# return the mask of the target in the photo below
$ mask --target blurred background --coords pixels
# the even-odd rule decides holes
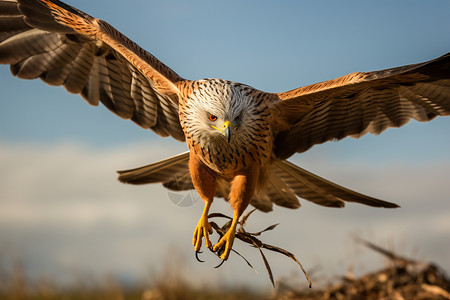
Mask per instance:
[[[252,270],[235,254],[219,269],[212,269],[220,261],[209,253],[203,253],[204,265],[196,261],[191,243],[193,230],[203,209],[202,201],[180,206],[173,203],[178,196],[195,198],[195,194],[172,195],[160,185],[132,186],[119,183],[115,171],[141,166],[186,151],[186,145],[141,129],[132,122],[121,120],[103,107],[90,107],[78,96],[69,94],[61,87],[49,87],[38,80],[24,81],[12,77],[7,66],[0,66],[0,265],[2,271],[14,269],[19,261],[29,280],[46,279],[61,285],[111,276],[126,284],[150,280],[169,264],[187,272],[192,283],[271,290],[271,286],[258,252],[236,241],[235,248],[247,257],[259,273]],[[72,1],[66,2],[96,17],[106,20],[187,79],[214,77],[238,81],[269,92],[280,92],[358,71],[371,71],[424,61],[435,58],[450,51],[450,2],[446,0],[426,1],[410,0],[388,1],[169,1]],[[291,161],[320,176],[362,193],[399,204],[402,208],[391,210],[349,204],[343,209],[325,208],[303,201],[300,210],[290,210],[278,207],[268,214],[257,212],[249,219],[247,230],[257,231],[275,223],[281,223],[276,229],[263,235],[261,240],[294,252],[318,284],[344,273],[350,265],[358,275],[379,266],[383,258],[356,245],[351,238],[356,235],[411,257],[436,262],[450,273],[450,118],[439,118],[429,123],[412,122],[400,129],[391,129],[378,136],[368,135],[358,140],[348,139],[316,146],[306,153],[294,155]],[[276,278],[301,286],[306,284],[301,271],[289,259],[273,254],[267,254]],[[233,214],[228,204],[217,198],[211,211]]]

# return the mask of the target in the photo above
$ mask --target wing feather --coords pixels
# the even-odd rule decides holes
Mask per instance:
[[[275,155],[283,159],[287,158],[296,152],[304,152],[314,145],[333,140],[338,140],[349,136],[358,138],[367,133],[379,134],[390,127],[401,127],[413,119],[424,122],[439,116],[450,115],[450,53],[436,59],[423,63],[367,73],[354,73],[332,80],[277,94],[280,100],[273,105],[287,121],[289,129],[280,128],[275,139]]]
[[[13,15],[10,17],[6,18],[1,15],[1,14],[5,14],[7,12],[1,11],[1,5],[0,7],[0,28],[3,28],[4,31],[0,32],[0,42],[2,42],[6,39],[23,32],[29,30],[29,25],[27,25],[23,19],[23,16],[17,16]]]
[[[141,78],[137,72],[134,68],[130,67],[132,71],[131,92],[135,104],[138,109],[136,110],[132,120],[139,123],[144,124],[148,128],[156,126],[158,108],[157,107],[156,96],[147,81],[141,81]]]
[[[64,67],[66,66],[68,67],[61,71],[60,68],[53,68],[50,70],[57,70],[54,75],[58,75],[57,71],[58,72],[62,72],[59,84],[64,85],[66,90],[72,93],[77,94],[82,92],[88,81],[89,77],[94,61],[93,51],[92,47],[82,47],[76,52],[76,56],[74,60],[60,67]],[[43,79],[42,74],[39,78]],[[98,104],[98,100],[96,103]]]
[[[0,0],[0,64],[10,64],[12,73],[20,78],[29,79],[39,78],[51,85],[63,85],[69,92],[79,94],[91,105],[96,105],[100,102],[117,115],[125,119],[130,119],[145,129],[149,128],[163,136],[171,136],[183,142],[184,136],[178,117],[178,84],[186,81],[150,54],[109,25],[57,0]]]
[[[21,16],[21,14],[17,6],[17,1],[9,0],[5,0],[1,2],[0,3],[0,17],[7,16]]]

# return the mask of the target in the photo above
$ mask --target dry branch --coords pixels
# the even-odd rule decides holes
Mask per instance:
[[[285,249],[264,243],[259,239],[255,236],[259,236],[263,233],[275,229],[278,224],[276,224],[269,226],[263,230],[253,233],[247,232],[244,227],[248,218],[255,210],[253,210],[248,213],[242,217],[242,218],[239,222],[239,226],[235,237],[240,240],[258,249],[266,268],[268,275],[273,286],[275,287],[275,284],[272,271],[269,262],[261,249],[265,249],[282,254],[290,258],[296,262],[299,266],[303,272],[308,282],[310,289],[312,285],[310,278],[300,262],[295,255]],[[221,227],[216,223],[212,221],[210,223],[214,230],[219,234],[220,238],[227,232],[231,225],[231,217],[218,213],[213,213],[208,216],[208,219],[215,218],[224,218],[230,220]],[[232,250],[237,254],[244,259],[249,266],[253,269],[253,266],[249,263],[247,259],[237,252],[238,251]],[[216,255],[220,256],[220,252],[216,253]],[[216,267],[220,267],[224,261],[222,263]]]

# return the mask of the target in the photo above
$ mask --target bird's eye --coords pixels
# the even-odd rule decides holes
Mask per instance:
[[[216,122],[215,121],[217,120],[217,116],[210,114],[209,117],[210,121]]]

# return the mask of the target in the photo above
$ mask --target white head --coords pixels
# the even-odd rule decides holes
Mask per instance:
[[[252,90],[247,86],[218,79],[206,79],[198,81],[199,85],[190,98],[184,112],[185,120],[185,130],[193,139],[197,143],[203,147],[208,147],[211,145],[224,147],[233,146],[243,146],[252,134],[252,128],[256,124],[254,119],[258,117],[256,104],[254,100],[246,91]]]

